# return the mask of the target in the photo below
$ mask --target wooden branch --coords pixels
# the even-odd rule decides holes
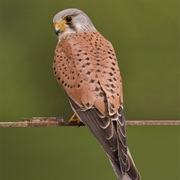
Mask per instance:
[[[17,127],[49,127],[68,126],[75,126],[79,127],[80,126],[84,126],[84,124],[83,123],[71,122],[66,122],[60,117],[34,117],[32,118],[26,118],[19,122],[0,122],[0,128]],[[180,124],[180,120],[127,120],[126,123],[126,125],[131,126],[179,126]]]

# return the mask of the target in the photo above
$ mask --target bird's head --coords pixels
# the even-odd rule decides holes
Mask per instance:
[[[82,32],[80,31],[96,30],[94,26],[88,16],[83,12],[81,10],[70,8],[71,9],[66,9],[62,11],[61,11],[55,15],[53,19],[53,23],[55,28],[55,31],[59,39],[60,40],[73,33]]]

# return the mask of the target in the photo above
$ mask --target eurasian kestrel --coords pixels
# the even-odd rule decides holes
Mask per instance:
[[[140,180],[140,174],[136,168],[126,143],[126,127],[123,109],[123,101],[122,82],[115,53],[113,47],[110,42],[105,39],[96,29],[87,15],[79,9],[67,9],[56,14],[53,20],[55,31],[59,40],[56,47],[53,67],[55,76],[66,92],[72,108],[76,116],[86,125],[102,146],[106,152],[117,176],[119,180]]]

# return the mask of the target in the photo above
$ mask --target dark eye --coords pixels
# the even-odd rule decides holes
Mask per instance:
[[[67,23],[71,23],[72,19],[72,17],[71,16],[67,16],[66,18],[65,16],[65,19]]]

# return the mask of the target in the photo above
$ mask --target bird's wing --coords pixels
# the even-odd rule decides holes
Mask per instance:
[[[82,33],[76,34],[66,39],[61,40],[61,42],[57,44],[54,61],[54,72],[56,77],[58,81],[63,87],[70,97],[81,107],[85,106],[86,108],[95,107],[103,114],[107,116],[112,116],[116,114],[123,99],[122,87],[121,78],[114,50],[110,42],[97,32],[86,32]]]
[[[95,108],[87,109],[89,110],[84,110],[77,105],[74,101],[70,99],[70,102],[73,109],[76,114],[89,129],[99,142],[104,149],[108,155],[111,161],[113,161],[116,166],[118,167],[118,172],[120,169],[121,175],[126,173],[126,168],[126,149],[123,143],[125,143],[124,138],[120,137],[119,139],[118,137],[121,132],[117,133],[119,126],[116,121],[112,121],[112,120],[104,116]]]

